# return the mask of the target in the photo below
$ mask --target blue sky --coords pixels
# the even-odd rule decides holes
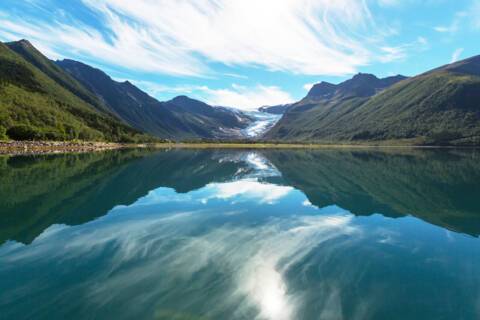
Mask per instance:
[[[401,74],[411,76],[452,61],[480,54],[480,0],[220,0],[1,0],[0,5],[0,39],[7,41],[26,38],[52,59],[72,58],[100,68],[118,80],[129,80],[160,100],[166,100],[182,93],[216,105],[223,105],[245,109],[291,102],[303,97],[311,84],[323,81],[340,82],[359,72],[367,72],[382,76]]]

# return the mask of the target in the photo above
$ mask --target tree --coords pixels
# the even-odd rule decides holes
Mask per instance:
[[[8,136],[9,137],[14,140],[33,140],[42,139],[41,135],[36,128],[33,127],[28,125],[19,125],[9,128],[6,132]]]

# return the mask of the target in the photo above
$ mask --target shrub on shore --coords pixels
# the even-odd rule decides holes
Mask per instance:
[[[0,126],[0,141],[4,140],[8,140],[8,137],[6,133],[6,128],[5,128],[2,126]]]

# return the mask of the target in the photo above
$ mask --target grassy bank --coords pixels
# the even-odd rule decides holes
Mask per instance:
[[[364,148],[387,147],[413,147],[408,145],[383,145],[351,144],[313,144],[291,143],[220,143],[161,143],[157,144],[153,144],[147,145],[156,148],[179,148],[202,149],[216,149],[214,148],[223,149],[310,149],[333,148]]]

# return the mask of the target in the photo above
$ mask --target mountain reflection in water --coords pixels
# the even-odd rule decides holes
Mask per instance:
[[[267,150],[263,151],[205,150],[172,150],[156,152],[133,150],[88,154],[0,158],[0,279],[0,313],[7,319],[49,318],[78,318],[237,319],[477,319],[480,294],[480,249],[478,237],[480,233],[480,168],[476,151],[403,149],[395,151],[355,150]]]

